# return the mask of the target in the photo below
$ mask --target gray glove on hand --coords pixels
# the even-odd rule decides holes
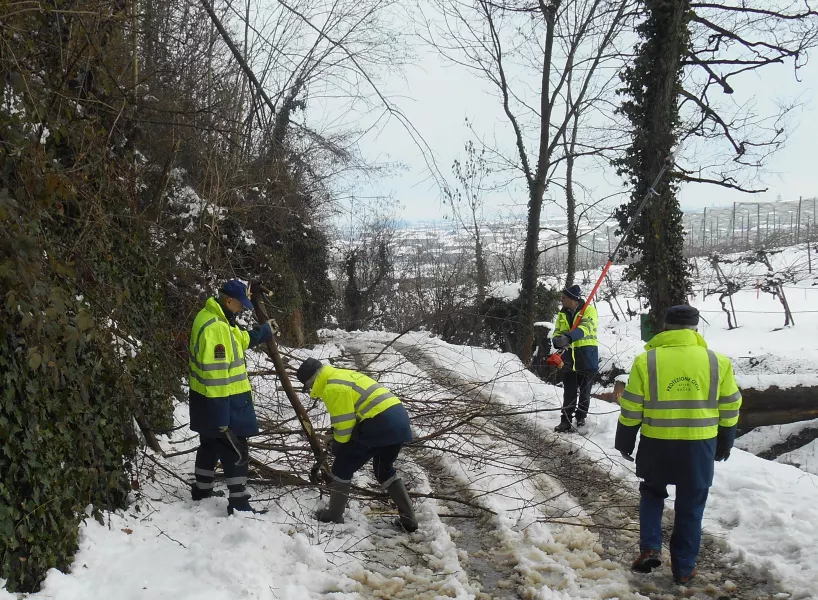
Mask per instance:
[[[570,337],[566,335],[558,335],[553,340],[553,346],[558,349],[561,349],[569,345],[571,341]]]
[[[329,432],[322,435],[322,444],[325,449],[329,449],[334,439],[334,432]]]

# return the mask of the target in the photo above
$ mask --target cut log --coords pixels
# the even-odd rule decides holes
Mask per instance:
[[[739,430],[746,431],[759,426],[785,424],[818,418],[818,386],[804,386],[800,385],[784,388],[773,385],[762,389],[756,389],[749,387],[742,387],[742,395],[743,401],[739,417]]]
[[[614,392],[604,392],[596,394],[592,394],[593,397],[599,399],[619,405],[621,395],[626,387],[624,382],[618,381],[614,381]]]
[[[780,375],[775,377],[781,381],[783,388],[776,385],[769,385],[760,378],[740,378],[739,383],[741,388],[743,401],[739,416],[739,431],[744,432],[760,426],[785,424],[818,418],[818,385],[808,385],[813,383],[811,376],[806,379],[807,385],[792,385],[796,381],[803,381],[805,376]],[[617,380],[614,384],[614,391],[592,394],[595,398],[618,404],[621,394],[625,387],[623,382]],[[756,383],[760,388],[748,387],[742,384]]]

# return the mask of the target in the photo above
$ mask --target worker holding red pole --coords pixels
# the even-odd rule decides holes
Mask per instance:
[[[577,427],[584,426],[590,400],[590,391],[594,375],[598,369],[597,311],[591,302],[611,267],[620,248],[629,235],[643,210],[651,198],[659,195],[656,188],[667,171],[673,166],[682,148],[680,143],[667,158],[636,210],[617,245],[611,253],[600,275],[587,299],[582,299],[579,286],[573,285],[563,290],[562,301],[563,307],[558,315],[553,342],[557,352],[548,357],[546,364],[560,368],[567,367],[564,385],[564,398],[561,422],[554,429],[558,432],[571,431],[571,421],[576,408]],[[577,349],[580,349],[580,361],[577,360]],[[577,407],[577,395],[579,395],[579,407]]]
[[[557,317],[553,340],[553,346],[563,352],[562,361],[564,370],[563,389],[563,405],[560,422],[555,428],[555,432],[569,432],[572,427],[571,423],[575,413],[577,428],[583,427],[589,409],[591,388],[599,363],[597,332],[598,321],[596,308],[585,301],[581,296],[581,288],[577,285],[572,285],[562,290],[562,307]]]

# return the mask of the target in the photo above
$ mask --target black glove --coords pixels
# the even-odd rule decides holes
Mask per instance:
[[[715,461],[719,462],[720,461],[726,461],[729,457],[732,450],[728,448],[726,449],[717,447],[715,458]]]
[[[725,461],[729,458],[735,437],[736,427],[727,428],[719,427],[716,448],[715,461]]]
[[[639,428],[626,426],[621,423],[618,423],[615,438],[615,442],[614,446],[624,458],[630,461],[634,460],[632,456],[636,445],[636,438]]]
[[[333,439],[331,448],[331,452],[334,457],[337,457],[340,452],[342,448],[343,444]]]
[[[570,344],[571,340],[569,336],[565,335],[558,335],[553,340],[553,346],[558,349],[564,348]]]

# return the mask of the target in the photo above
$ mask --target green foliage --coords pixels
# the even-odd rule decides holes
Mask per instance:
[[[628,97],[619,110],[630,120],[632,131],[632,144],[623,159],[616,162],[619,174],[627,177],[633,189],[630,202],[620,207],[616,214],[622,232],[631,221],[639,205],[677,140],[680,123],[678,106],[683,68],[682,60],[689,45],[689,3],[672,0],[646,0],[645,5],[646,19],[636,28],[641,40],[636,49],[636,60],[621,76],[626,86],[619,92]],[[678,185],[672,173],[668,173],[657,191],[659,195],[652,198],[623,246],[623,258],[635,258],[626,271],[627,279],[640,282],[640,293],[649,300],[652,320],[657,321],[668,306],[684,302],[690,287],[690,269],[683,255],[684,239],[682,216],[677,197]]]
[[[126,122],[106,109],[117,88],[100,56],[116,57],[121,44],[115,19],[96,18],[98,5],[88,5],[85,13],[24,12],[0,25],[34,33],[29,37],[0,31],[6,43],[0,51],[2,107],[0,111],[0,409],[0,574],[12,591],[34,592],[49,568],[67,569],[76,550],[78,527],[89,505],[96,511],[123,506],[131,489],[127,469],[135,437],[132,425],[135,415],[158,430],[170,426],[172,397],[181,395],[180,383],[187,363],[168,352],[170,325],[177,316],[168,312],[162,270],[166,260],[153,251],[150,222],[140,217],[131,158],[122,143]],[[74,44],[70,34],[75,28],[86,42]]]
[[[127,450],[125,439],[132,411],[127,398],[117,390],[118,366],[111,358],[111,337],[97,327],[85,304],[74,299],[63,289],[40,280],[28,291],[23,287],[7,294],[0,310],[0,472],[0,577],[8,580],[9,590],[33,591],[48,568],[67,569],[75,550],[79,522],[87,505],[109,509],[123,504],[130,486],[122,463]],[[9,255],[2,257],[4,290],[11,284]]]
[[[204,295],[227,277],[262,278],[276,294],[273,300],[290,319],[293,340],[321,321],[331,294],[327,277],[327,239],[315,226],[311,195],[303,193],[303,182],[277,153],[259,156],[218,135],[206,123],[234,122],[236,114],[203,113],[220,109],[218,98],[229,99],[234,78],[199,78],[195,57],[187,60],[185,80],[158,81],[156,73],[177,74],[180,63],[143,49],[150,67],[138,72],[131,51],[152,28],[131,29],[130,5],[104,0],[54,0],[48,6],[4,13],[0,21],[0,237],[0,482],[0,574],[12,591],[34,592],[49,568],[67,569],[76,550],[78,526],[90,504],[96,512],[125,504],[130,488],[128,467],[135,437],[134,417],[156,432],[172,427],[172,399],[182,399],[187,370],[187,334]],[[185,212],[184,201],[197,195],[184,187],[189,183],[207,200]],[[220,82],[212,98],[201,90],[208,80]],[[168,90],[170,100],[146,96]],[[171,192],[183,192],[174,205]],[[190,43],[208,39],[207,32]],[[245,238],[250,230],[258,243]]]
[[[489,297],[484,302],[480,309],[483,319],[489,347],[501,349],[507,352],[520,353],[525,332],[522,296],[510,301],[503,299]],[[561,295],[561,290],[546,287],[543,283],[538,283],[535,289],[535,305],[534,314],[541,319],[552,318],[558,312]]]

